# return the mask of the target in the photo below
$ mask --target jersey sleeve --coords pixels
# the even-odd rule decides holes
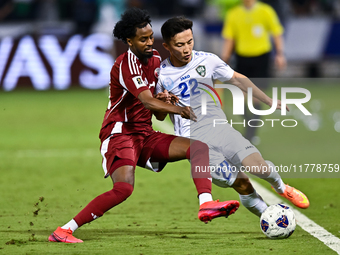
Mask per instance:
[[[229,81],[232,77],[234,73],[234,70],[227,64],[223,61],[217,56],[213,54],[212,54],[211,58],[209,62],[211,63],[213,67],[213,71],[212,76],[214,80],[219,80],[223,82],[225,81]]]
[[[234,16],[232,11],[225,16],[225,17],[222,30],[222,37],[225,39],[235,39],[236,35],[235,22],[233,16]]]
[[[162,84],[162,80],[160,76],[159,78],[155,88],[154,94],[157,95],[159,93],[164,91],[164,88]]]
[[[131,93],[137,98],[140,93],[145,90],[148,90],[149,88],[145,83],[143,80],[142,75],[142,71],[138,65],[130,59],[128,57],[124,58],[120,65],[119,72],[119,81],[122,86]]]
[[[269,24],[268,25],[270,33],[274,36],[282,35],[284,30],[274,9],[270,6],[268,6],[267,9],[266,13],[268,17],[267,19]]]

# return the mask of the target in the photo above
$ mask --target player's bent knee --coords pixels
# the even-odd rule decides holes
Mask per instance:
[[[243,159],[242,164],[244,166],[255,166],[260,167],[266,165],[266,163],[264,159],[263,158],[260,153],[256,152],[249,155],[245,158]]]
[[[124,182],[124,183],[128,183],[133,186],[134,184],[135,167],[131,165],[123,165],[113,170],[113,172],[111,175],[111,176],[113,183]],[[121,161],[120,159],[118,162]]]
[[[132,185],[128,183],[124,182],[117,182],[114,184],[113,191],[115,194],[117,199],[121,202],[122,202],[128,198],[132,193],[134,189]]]
[[[189,149],[187,153],[189,152],[191,154],[188,156],[193,157],[201,154],[208,153],[209,153],[209,149],[208,145],[200,141],[195,140],[192,144],[191,144]]]

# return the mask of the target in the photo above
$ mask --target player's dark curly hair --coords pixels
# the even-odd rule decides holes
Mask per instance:
[[[190,20],[182,16],[177,17],[171,18],[170,18],[162,25],[161,30],[162,35],[163,39],[168,44],[172,37],[173,37],[177,34],[189,29],[191,29],[192,31],[193,22]]]
[[[117,22],[114,28],[113,33],[114,37],[121,40],[125,43],[127,43],[127,38],[132,38],[136,36],[136,32],[137,28],[142,28],[149,24],[151,25],[151,19],[147,11],[145,10],[140,9],[136,8],[131,8],[127,10],[121,15],[121,21]]]

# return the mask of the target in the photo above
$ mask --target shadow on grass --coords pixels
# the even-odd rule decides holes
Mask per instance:
[[[199,239],[203,239],[212,238],[217,235],[218,236],[226,235],[230,236],[235,235],[247,235],[256,236],[257,232],[246,232],[242,231],[238,232],[216,231],[194,231],[172,230],[154,230],[140,229],[140,227],[125,227],[127,228],[105,229],[80,229],[75,232],[75,236],[85,241],[96,240],[96,241],[110,237],[112,237],[114,240],[116,236],[121,238],[125,236],[129,238],[132,236],[141,238],[150,237],[162,239],[184,239],[188,238]],[[10,233],[22,234],[27,236],[26,240],[20,239],[11,239],[7,240],[8,244],[13,244],[22,245],[29,244],[33,242],[48,242],[48,237],[54,231],[44,230],[36,230],[32,231],[22,230],[0,230],[0,233],[4,233],[10,235]],[[42,238],[45,236],[47,238]]]

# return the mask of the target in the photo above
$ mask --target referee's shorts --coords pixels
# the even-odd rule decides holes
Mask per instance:
[[[246,57],[236,54],[236,71],[246,76],[251,79],[254,78],[269,78],[270,76],[270,52],[269,52],[262,55],[254,57]],[[264,90],[268,87],[268,79],[264,79],[260,81],[262,82],[254,82],[258,87]]]

